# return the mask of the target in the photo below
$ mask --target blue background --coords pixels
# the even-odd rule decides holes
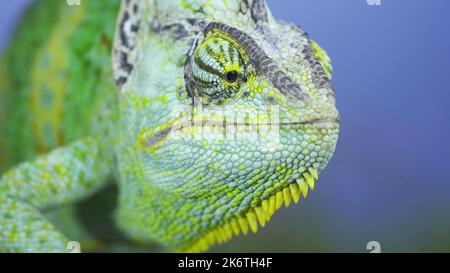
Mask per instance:
[[[315,191],[299,205],[280,210],[272,219],[268,226],[256,234],[238,237],[223,246],[213,247],[213,251],[338,251],[366,252],[366,243],[375,240],[380,242],[382,251],[450,251],[450,67],[450,2],[446,0],[381,0],[382,6],[369,6],[365,0],[267,0],[275,18],[301,25],[319,44],[327,50],[333,62],[334,71],[333,80],[337,94],[337,103],[342,117],[340,137],[334,157],[320,177]],[[21,10],[29,0],[3,2],[0,12],[0,48],[4,47]]]

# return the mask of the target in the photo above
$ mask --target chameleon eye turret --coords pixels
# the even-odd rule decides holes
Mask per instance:
[[[187,78],[189,82],[189,86],[193,92],[194,95],[201,99],[204,104],[222,105],[229,103],[237,98],[242,91],[242,87],[250,73],[249,68],[249,58],[244,48],[236,41],[225,33],[218,30],[208,31],[201,43],[195,49],[193,55],[190,59]]]

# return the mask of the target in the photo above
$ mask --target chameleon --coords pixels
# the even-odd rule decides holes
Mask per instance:
[[[104,1],[84,0],[78,5],[68,5],[65,1],[41,0],[33,3],[25,12],[0,61],[0,252],[68,252],[74,240],[80,242],[83,251],[112,250],[115,239],[125,246],[181,252],[202,252],[235,236],[257,231],[265,226],[277,210],[306,197],[334,153],[340,126],[334,88],[331,82],[332,66],[327,54],[300,26],[275,19],[265,0],[114,0]]]

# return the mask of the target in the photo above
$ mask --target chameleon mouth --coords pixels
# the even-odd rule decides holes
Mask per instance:
[[[328,128],[332,128],[337,127],[340,119],[338,112],[332,114],[316,114],[306,117],[299,121],[279,121],[273,122],[255,121],[235,122],[237,121],[228,122],[224,120],[218,119],[218,120],[209,118],[201,119],[197,122],[189,121],[183,124],[178,124],[172,128],[175,132],[186,128],[216,127],[217,128],[223,127],[223,128],[231,126],[232,127],[267,126],[290,127],[307,127]]]
[[[309,117],[306,121],[299,122],[295,122],[292,124],[299,124],[305,126],[311,126],[321,128],[330,128],[338,126],[339,121],[340,117],[338,113],[332,113],[334,114],[317,115],[313,115]]]
[[[339,126],[338,121],[336,120],[310,120],[312,121],[302,122],[282,123],[278,124],[281,128],[294,127],[311,127],[323,129],[334,128]]]
[[[171,128],[172,132],[179,132],[185,129],[190,129],[213,128],[244,127],[255,127],[268,126],[272,127],[277,126],[280,128],[285,128],[300,127],[298,128],[307,127],[311,127],[323,129],[339,127],[338,119],[322,118],[318,118],[316,119],[309,119],[308,121],[296,122],[270,122],[266,123],[256,122],[227,122],[210,120],[197,124],[188,123],[182,126],[178,125]]]
[[[158,127],[146,130],[140,133],[140,144],[146,151],[151,152],[157,149],[170,133],[180,133],[184,131],[189,132],[192,130],[204,128],[225,128],[230,127],[271,126],[269,127],[278,126],[279,128],[306,127],[304,128],[311,127],[323,129],[326,129],[339,127],[339,116],[338,112],[333,114],[325,115],[312,115],[303,121],[283,122],[227,122],[223,120],[206,119],[202,119],[196,122],[190,120],[177,123],[170,125],[166,124]]]
[[[225,243],[233,237],[242,234],[246,234],[250,231],[257,233],[259,225],[262,229],[267,221],[268,222],[276,211],[280,209],[284,203],[285,207],[289,207],[292,201],[297,204],[301,197],[306,198],[308,193],[308,189],[314,190],[315,180],[319,177],[316,169],[310,167],[303,175],[294,182],[288,184],[273,193],[267,198],[263,200],[255,207],[250,207],[238,216],[234,216],[226,220],[222,223],[210,230],[204,232],[204,234],[194,241],[190,243],[190,247],[182,248],[177,251],[183,252],[203,252],[213,245]]]

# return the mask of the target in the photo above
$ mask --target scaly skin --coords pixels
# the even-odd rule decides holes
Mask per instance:
[[[134,241],[142,243],[158,242],[173,251],[204,251],[210,246],[264,225],[283,203],[297,202],[314,188],[314,181],[333,155],[339,128],[333,88],[330,82],[332,68],[327,54],[298,27],[274,20],[263,1],[217,0],[123,1],[119,11],[118,1],[83,1],[81,6],[68,6],[44,0],[30,9],[0,64],[1,86],[0,168],[12,167],[0,179],[0,251],[65,251],[69,239],[56,227],[58,222],[45,217],[42,211],[78,203],[115,181],[119,194],[115,220],[121,231]],[[43,29],[40,33],[28,31],[31,26]],[[43,18],[37,15],[51,11],[51,16]]]

